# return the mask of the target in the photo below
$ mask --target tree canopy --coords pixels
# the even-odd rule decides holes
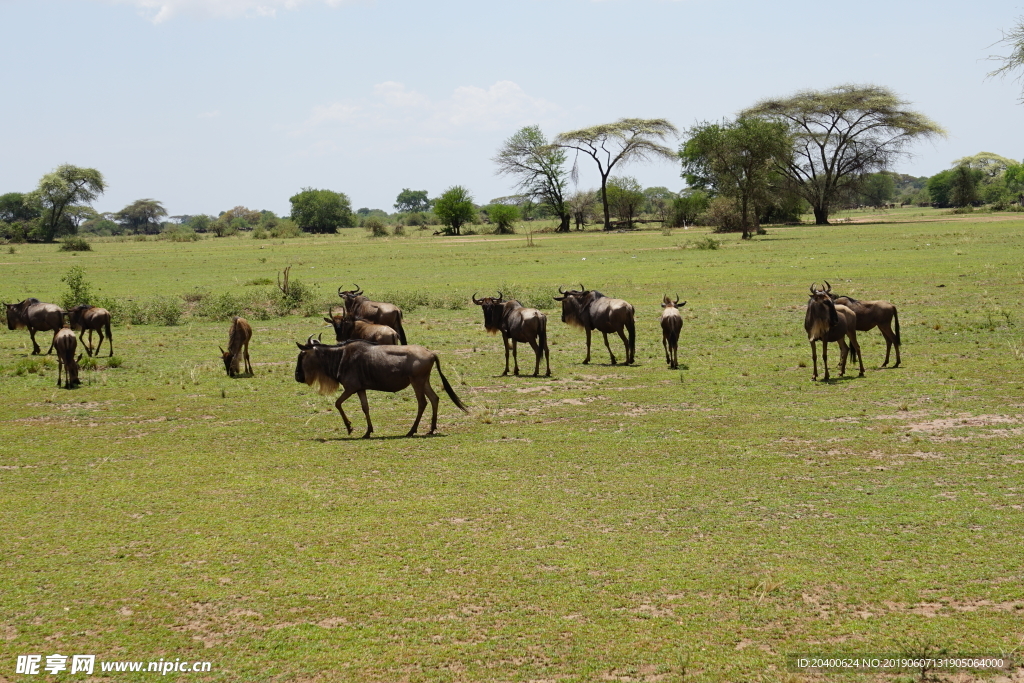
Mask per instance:
[[[31,221],[41,216],[42,206],[29,194],[12,192],[0,196],[0,221],[11,223],[18,221]]]
[[[152,199],[139,199],[115,214],[115,219],[126,229],[138,234],[154,234],[159,233],[161,225],[160,219],[168,215],[166,210],[159,201]]]
[[[834,204],[844,196],[852,193],[866,174],[886,170],[896,159],[905,154],[909,145],[917,140],[945,136],[945,130],[924,115],[910,109],[909,104],[887,88],[871,85],[842,85],[823,91],[802,91],[788,98],[764,100],[741,113],[741,117],[762,117],[787,123],[794,141],[794,153],[786,163],[776,165],[779,171],[791,180],[796,190],[813,208],[816,224],[826,224]]]
[[[564,168],[566,153],[564,149],[550,145],[538,126],[529,126],[521,129],[504,142],[493,160],[498,167],[497,174],[515,177],[517,191],[546,205],[559,219],[560,223],[557,232],[569,232],[570,212],[565,197],[567,174]]]
[[[105,180],[99,170],[64,164],[42,178],[37,188],[31,195],[30,200],[39,203],[43,210],[35,236],[48,242],[59,236],[73,234],[77,229],[77,223],[71,220],[68,208],[77,205],[88,205],[102,194],[106,188]]]
[[[610,212],[607,194],[607,181],[614,167],[620,163],[652,161],[659,159],[675,159],[675,152],[661,143],[669,137],[677,137],[678,130],[666,119],[648,119],[624,118],[612,123],[599,125],[562,133],[555,138],[554,144],[565,149],[572,149],[591,157],[597,165],[601,179],[601,198],[604,214],[604,230],[611,230]],[[575,183],[578,179],[578,154],[570,175]]]
[[[748,239],[757,220],[758,209],[770,203],[776,169],[790,163],[792,144],[785,122],[755,117],[742,117],[732,122],[698,124],[687,131],[685,141],[678,153],[682,163],[684,178],[691,187],[705,190],[734,201],[744,239]]]
[[[292,218],[302,231],[316,233],[335,233],[339,228],[355,226],[349,199],[346,194],[323,189],[315,189],[308,187],[290,198]]]
[[[433,209],[436,216],[445,227],[447,233],[456,235],[460,234],[462,225],[469,223],[476,217],[476,211],[471,194],[465,187],[456,185],[445,190],[439,198],[435,200]]]
[[[430,203],[427,190],[415,191],[405,188],[397,196],[394,207],[398,212],[405,213],[430,210]]]
[[[1024,81],[1024,16],[1021,16],[1010,30],[1003,33],[1003,39],[996,44],[1004,44],[1010,48],[1010,54],[1005,56],[999,55],[991,55],[989,59],[1000,62],[1001,66],[989,73],[990,77],[998,76],[1003,77],[1020,70],[1015,80]],[[1024,89],[1022,89],[1020,101],[1024,104]]]

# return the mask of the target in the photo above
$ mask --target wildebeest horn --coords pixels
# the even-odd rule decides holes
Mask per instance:
[[[223,348],[219,346],[218,348],[219,348],[222,354],[222,355],[226,353],[223,349]]]
[[[320,342],[322,342],[322,333],[323,335],[322,331],[317,337],[317,341]]]
[[[498,293],[498,297],[497,297],[499,301],[503,300],[503,295],[501,291],[499,289]]]
[[[580,291],[583,292],[587,291],[584,287],[582,283],[580,283]]]
[[[358,285],[358,284],[353,283],[355,284],[354,294],[358,295],[362,294],[362,291]]]
[[[826,286],[826,292],[831,292],[831,287],[830,283],[827,282],[829,281],[824,281]]]
[[[559,293],[564,295],[565,293],[559,284],[558,289]]]
[[[314,335],[310,334],[307,340],[307,346],[310,346],[314,345],[314,338],[313,340]]]
[[[475,292],[474,293],[471,298],[473,302],[473,303],[478,305],[481,303],[480,300],[476,299]]]
[[[674,304],[677,305],[679,304],[679,296],[677,295],[675,299]]]
[[[815,287],[815,283],[812,283],[810,287],[810,292],[813,296],[816,292]]]
[[[344,297],[344,294],[341,286],[339,286],[338,291],[338,296],[340,297]]]

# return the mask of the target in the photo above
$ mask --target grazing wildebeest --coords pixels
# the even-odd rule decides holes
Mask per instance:
[[[661,325],[663,332],[663,344],[665,351],[667,363],[671,369],[678,369],[677,350],[679,337],[683,324],[679,309],[686,305],[686,301],[679,303],[679,296],[673,302],[668,295],[663,295]]]
[[[871,301],[860,301],[851,297],[837,295],[832,293],[830,284],[826,281],[826,287],[825,291],[834,302],[848,307],[857,315],[857,331],[865,332],[877,327],[882,334],[886,341],[886,355],[882,367],[888,366],[891,348],[895,347],[896,355],[896,361],[893,367],[899,367],[901,362],[900,350],[901,342],[899,321],[897,308],[889,302],[881,300]]]
[[[245,372],[252,376],[253,373],[249,358],[248,345],[252,335],[252,329],[248,322],[243,318],[234,315],[229,331],[229,347],[227,351],[220,347],[223,361],[229,378],[240,374],[241,361],[243,357]]]
[[[517,355],[517,342],[529,343],[535,354],[535,376],[539,375],[539,365],[543,355],[546,363],[546,377],[551,375],[546,329],[547,317],[537,309],[524,307],[516,300],[504,300],[502,293],[498,291],[498,297],[485,297],[478,300],[473,294],[472,301],[483,308],[485,329],[491,334],[502,333],[506,364],[503,376],[509,373],[509,343],[510,339],[514,366],[514,374],[519,375]]]
[[[595,290],[585,290],[581,283],[581,290],[573,290],[563,291],[559,286],[559,292],[562,296],[553,298],[562,303],[562,322],[585,329],[587,341],[587,357],[581,362],[588,365],[591,355],[591,332],[596,329],[604,334],[604,341],[611,357],[611,364],[615,366],[616,360],[609,345],[608,333],[617,333],[625,344],[626,354],[625,365],[634,363],[635,341],[635,332],[634,307],[624,300],[609,298]],[[628,330],[628,339],[624,332]]]
[[[54,336],[47,354],[53,350],[57,334],[62,328],[64,324],[64,311],[56,304],[43,303],[33,297],[16,304],[6,304],[7,321],[9,330],[14,330],[27,328],[30,332],[33,348],[33,355],[39,354],[41,350],[35,339],[35,332],[40,331],[54,331]]]
[[[111,316],[107,309],[89,305],[79,305],[66,312],[70,326],[74,330],[81,331],[83,345],[90,356],[98,354],[104,339],[104,327],[108,342],[109,356],[113,355],[112,345]],[[99,334],[99,341],[95,349],[92,348],[92,336],[94,330]],[[88,331],[88,343],[85,339],[86,331]]]
[[[340,342],[350,339],[360,339],[382,344],[398,345],[401,341],[397,332],[389,326],[371,323],[362,319],[344,315],[344,310],[339,314],[331,310],[330,316],[323,319],[332,325],[335,331],[336,341]]]
[[[859,345],[856,338],[856,315],[850,308],[833,302],[825,290],[815,290],[813,283],[810,288],[811,293],[805,316],[805,327],[812,350],[813,368],[812,381],[817,379],[817,355],[815,343],[821,340],[824,369],[824,381],[830,380],[827,359],[827,343],[837,342],[841,350],[840,365],[840,376],[844,376],[848,352],[854,354],[854,358],[860,362],[860,376],[864,376],[864,368]],[[843,338],[849,338],[849,350]]]
[[[417,416],[407,436],[413,436],[416,432],[428,400],[433,408],[429,434],[435,433],[439,399],[429,383],[430,372],[436,366],[445,391],[458,408],[468,413],[442,372],[438,355],[422,346],[414,345],[379,345],[362,340],[348,340],[335,345],[320,344],[310,336],[305,345],[296,343],[300,350],[295,369],[295,381],[318,386],[319,393],[325,395],[333,393],[340,385],[345,389],[335,404],[350,435],[354,429],[342,406],[343,402],[353,394],[358,394],[368,427],[362,438],[369,438],[373,430],[366,394],[367,390],[397,392],[412,384],[418,404]]]
[[[401,309],[393,304],[371,301],[364,296],[362,290],[356,285],[354,290],[343,291],[339,286],[338,295],[344,300],[347,316],[356,317],[376,324],[389,326],[399,334],[401,344],[408,344],[402,324],[403,315]]]
[[[64,370],[65,380],[65,388],[71,389],[79,384],[79,367],[78,363],[82,357],[81,353],[76,360],[75,353],[77,346],[77,339],[73,331],[68,326],[57,331],[54,340],[54,346],[56,350],[58,361],[58,377],[57,386],[61,387],[61,371]]]

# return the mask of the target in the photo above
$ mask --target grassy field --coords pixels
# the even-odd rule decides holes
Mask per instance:
[[[368,239],[363,232],[279,242],[229,238],[191,243],[98,241],[91,253],[59,253],[54,245],[22,245],[0,252],[3,300],[59,299],[62,275],[76,263],[103,297],[235,292],[292,264],[292,273],[330,302],[338,285],[407,298],[426,293],[441,303],[406,312],[408,337],[439,352],[445,372],[473,413],[463,416],[442,393],[438,437],[404,439],[416,411],[411,392],[369,395],[377,439],[349,439],[332,402],[293,380],[295,342],[325,329],[319,316],[253,320],[253,377],[228,380],[218,355],[228,324],[184,317],[178,326],[115,326],[116,368],[103,355],[76,391],[57,390],[55,361],[32,362],[26,331],[0,333],[0,381],[3,387],[0,460],[0,680],[29,680],[13,672],[17,654],[96,654],[100,660],[206,660],[212,673],[177,675],[180,680],[269,681],[787,681],[786,654],[1010,653],[1024,642],[1023,329],[1018,301],[1024,277],[1024,221],[1013,216],[955,217],[890,211],[881,223],[778,228],[746,244],[728,235],[718,249],[696,249],[706,232],[538,235],[530,248],[522,236]],[[548,308],[553,377],[500,377],[504,356],[468,297],[501,288],[537,301],[579,282],[635,304],[638,318],[637,367],[610,366],[598,337],[591,366],[583,366],[584,337]],[[885,345],[877,331],[860,336],[868,373],[813,384],[803,318],[808,285],[824,280],[858,298],[888,298],[900,307],[904,368],[879,369]],[[666,369],[657,324],[664,292],[686,299],[678,372]],[[100,674],[95,680],[152,680],[153,674]],[[346,405],[360,436],[363,418],[355,398]]]

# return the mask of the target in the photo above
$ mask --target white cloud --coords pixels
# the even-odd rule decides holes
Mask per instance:
[[[528,95],[516,82],[499,81],[487,88],[464,86],[455,89],[450,97],[436,101],[397,82],[390,81],[375,85],[368,97],[316,106],[303,124],[291,133],[294,137],[314,136],[320,139],[310,147],[310,153],[323,154],[335,148],[334,140],[338,137],[357,133],[361,137],[381,137],[387,146],[395,150],[428,146],[450,146],[472,133],[508,130],[526,125],[541,124],[560,118],[563,111],[559,105]]]
[[[350,0],[109,0],[116,3],[133,5],[141,9],[145,15],[155,23],[159,23],[183,14],[189,14],[210,17],[274,17],[278,10],[293,10],[304,4],[315,2],[323,3],[333,7],[343,4]]]

